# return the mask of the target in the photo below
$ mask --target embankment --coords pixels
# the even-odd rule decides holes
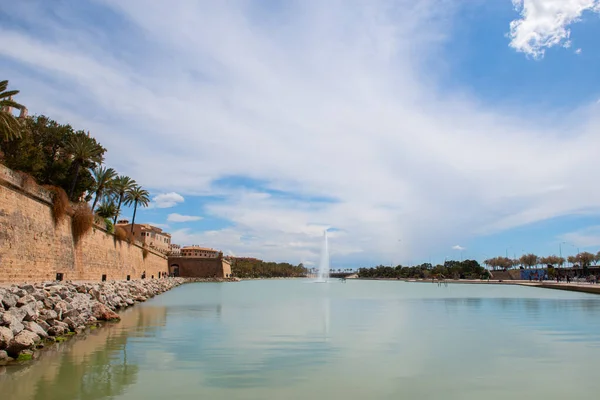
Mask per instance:
[[[44,347],[45,343],[64,340],[67,336],[82,332],[89,326],[94,326],[100,321],[116,321],[120,319],[116,311],[146,300],[186,282],[183,278],[91,283],[49,282],[45,283],[16,285],[6,288],[0,288],[0,366],[19,358],[31,358],[34,350]]]
[[[106,231],[103,226],[97,224],[80,238],[75,241],[72,230],[72,218],[68,213],[63,219],[56,223],[53,216],[52,208],[53,198],[50,191],[29,182],[21,176],[0,164],[0,283],[39,282],[57,279],[57,274],[62,274],[62,279],[76,281],[85,280],[99,281],[103,279],[112,280],[139,279],[145,271],[147,278],[158,277],[160,273],[168,273],[168,264],[166,256],[150,248],[144,248],[141,244],[122,241]]]

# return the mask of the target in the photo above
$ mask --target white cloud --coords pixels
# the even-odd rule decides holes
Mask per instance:
[[[187,222],[198,221],[202,219],[202,217],[198,216],[193,216],[177,214],[178,213],[172,213],[168,215],[167,220],[167,221],[172,222]]]
[[[184,202],[184,197],[179,194],[174,192],[169,192],[171,193],[166,193],[160,194],[156,196],[152,199],[151,205],[156,208],[170,208],[175,206],[179,203]]]
[[[592,226],[577,231],[571,232],[561,236],[561,240],[566,242],[571,243],[575,246],[581,248],[592,247],[596,247],[600,246],[600,226]]]
[[[582,49],[580,48],[579,48],[575,50],[575,54],[579,55],[580,54],[582,53]]]
[[[459,245],[456,245],[452,247],[453,250],[457,250],[461,251],[465,250],[465,247],[463,247]]]
[[[447,0],[398,0],[392,8],[386,0],[353,3],[312,1],[287,2],[275,11],[257,8],[263,2],[186,2],[97,0],[119,15],[114,21],[128,21],[112,30],[59,1],[51,11],[62,16],[60,23],[45,17],[45,2],[32,0],[28,12],[16,12],[23,2],[7,2],[7,15],[18,16],[18,23],[0,26],[0,60],[3,72],[21,92],[19,99],[35,112],[90,130],[108,150],[107,163],[156,192],[154,208],[172,207],[195,195],[212,195],[203,201],[207,215],[230,222],[226,228],[205,232],[182,229],[172,232],[175,243],[203,244],[236,254],[294,262],[318,261],[323,229],[338,228],[329,234],[333,266],[409,262],[471,238],[554,217],[583,212],[599,212],[600,189],[587,178],[600,173],[596,150],[600,145],[600,103],[554,116],[554,109],[537,113],[499,107],[486,107],[479,101],[435,85],[428,73],[439,58],[438,46],[448,33]],[[260,188],[221,187],[214,181],[236,175],[264,182]]]
[[[600,0],[513,0],[514,7],[521,13],[521,19],[511,21],[509,36],[511,40],[510,46],[518,51],[537,58],[543,57],[546,49],[555,46],[560,45],[567,48],[571,46],[569,25],[580,20],[585,11],[600,11]],[[579,54],[580,50],[575,52]]]

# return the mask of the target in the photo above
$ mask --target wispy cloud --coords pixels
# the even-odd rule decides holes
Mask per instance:
[[[160,194],[152,198],[151,206],[157,208],[170,208],[175,206],[180,203],[184,202],[184,197],[179,194],[174,192],[169,192],[171,193],[166,193]]]
[[[183,215],[175,213],[168,214],[167,221],[172,222],[178,223],[183,222],[187,222],[198,221],[202,219],[202,217],[198,216]]]
[[[521,18],[510,22],[510,32],[511,46],[518,51],[537,58],[543,57],[547,48],[559,45],[567,48],[571,46],[570,36],[571,32],[568,28],[572,23],[577,22],[585,11],[593,11],[600,12],[600,0],[513,0],[514,7],[521,13]],[[576,54],[580,53],[582,49],[577,49]]]
[[[232,223],[226,228],[212,231],[174,230],[174,241],[184,244],[201,243],[237,254],[298,262],[318,259],[323,229],[332,227],[340,230],[329,238],[335,262],[379,258],[405,262],[434,249],[445,248],[479,234],[497,232],[528,223],[587,210],[598,211],[600,187],[589,184],[589,176],[598,176],[597,150],[600,145],[600,103],[565,112],[548,122],[552,109],[536,114],[520,108],[484,107],[478,99],[465,97],[460,87],[455,92],[432,79],[439,56],[439,47],[451,32],[449,0],[408,0],[355,2],[292,1],[270,10],[260,1],[186,1],[102,0],[83,3],[103,13],[97,20],[79,1],[52,2],[52,15],[61,15],[60,21],[46,17],[47,1],[9,2],[4,8],[11,19],[0,27],[0,60],[3,72],[21,92],[20,99],[34,113],[43,113],[92,131],[109,150],[107,162],[160,195],[152,199],[156,208],[169,208],[198,195],[212,195],[203,199],[203,213]],[[514,45],[534,53],[553,39],[531,43],[531,32],[539,32],[538,24],[527,22],[515,31]],[[261,187],[220,187],[213,183],[233,175],[261,182]],[[317,198],[334,199],[324,202],[309,200]]]
[[[463,247],[459,245],[456,245],[451,248],[454,250],[462,251],[465,250],[465,247]]]
[[[572,244],[577,247],[583,248],[588,247],[596,247],[600,246],[600,226],[592,226],[586,228],[565,234],[560,237],[561,240]]]

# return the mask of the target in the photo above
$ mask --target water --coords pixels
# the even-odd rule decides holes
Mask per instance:
[[[3,400],[46,399],[314,399],[546,399],[596,399],[600,388],[597,367],[600,356],[600,296],[532,288],[496,285],[450,285],[442,287],[429,283],[413,283],[349,280],[346,284],[308,285],[302,280],[276,280],[217,284],[187,284],[124,312],[121,323],[92,331],[86,340],[73,340],[26,367],[5,369],[0,377],[0,396]]]
[[[327,282],[329,278],[330,267],[329,260],[329,253],[328,244],[327,231],[325,231],[324,234],[322,251],[321,252],[321,256],[318,273],[317,282]]]

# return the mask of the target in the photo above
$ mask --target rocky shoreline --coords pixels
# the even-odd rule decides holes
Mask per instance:
[[[212,282],[235,281],[237,279],[200,279],[169,278],[165,279],[79,283],[67,282],[50,282],[14,285],[0,289],[0,366],[9,364],[15,361],[30,360],[33,356],[35,351],[42,348],[48,343],[63,341],[68,337],[82,332],[105,321],[120,321],[118,311],[155,296],[187,282]]]

